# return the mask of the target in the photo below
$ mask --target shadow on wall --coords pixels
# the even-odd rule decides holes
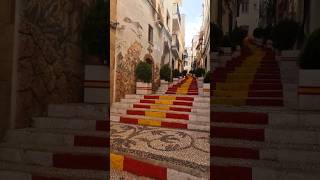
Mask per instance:
[[[18,5],[19,9],[18,40],[17,74],[18,78],[17,91],[17,105],[16,128],[28,126],[30,118],[34,116],[42,116],[46,114],[48,104],[57,103],[81,102],[83,98],[83,90],[82,85],[84,70],[81,43],[81,30],[85,15],[91,5],[96,0],[63,1],[49,0],[44,1],[32,0],[20,0]]]

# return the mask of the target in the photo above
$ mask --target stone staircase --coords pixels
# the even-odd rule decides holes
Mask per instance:
[[[64,179],[99,180],[108,179],[109,159],[108,157],[109,151],[108,123],[107,118],[108,114],[106,105],[75,104],[65,104],[63,105],[50,105],[48,108],[48,117],[39,117],[33,118],[33,123],[30,128],[9,130],[0,146],[0,179],[21,180],[66,180]]]
[[[165,94],[143,95],[130,94],[126,95],[124,99],[112,105],[110,118],[111,122],[111,133],[110,137],[111,143],[111,168],[129,172],[141,176],[158,179],[209,179],[210,165],[210,147],[209,142],[210,120],[210,101],[209,97],[198,96],[197,82],[195,78],[187,77],[176,84],[168,88]]]
[[[212,90],[211,115],[211,165],[212,179],[221,180],[229,179],[248,180],[285,180],[320,179],[320,143],[319,138],[320,132],[318,120],[320,117],[320,112],[303,112],[290,109],[284,105],[283,96],[287,92],[283,91],[282,84],[278,62],[274,60],[274,55],[271,51],[249,45],[249,48],[244,48],[240,57],[228,62],[226,67],[217,69],[214,73]]]

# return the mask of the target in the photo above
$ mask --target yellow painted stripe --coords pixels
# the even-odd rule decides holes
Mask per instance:
[[[155,104],[159,104],[168,105],[172,105],[172,101],[168,100],[155,100]]]
[[[156,126],[161,126],[161,121],[152,120],[144,119],[138,119],[138,124],[141,125]]]
[[[145,116],[152,117],[165,118],[166,117],[166,113],[165,112],[161,112],[149,111],[145,111]]]
[[[123,166],[124,156],[120,155],[115,155],[117,154],[110,153],[110,164],[111,168],[121,170],[123,170]]]
[[[151,104],[150,109],[164,110],[170,110],[170,107],[168,106],[160,106],[152,105]]]
[[[176,100],[176,97],[174,96],[159,96],[159,99],[166,100]]]
[[[320,93],[320,87],[312,87],[308,88],[304,87],[305,88],[299,88],[299,92],[302,93]]]

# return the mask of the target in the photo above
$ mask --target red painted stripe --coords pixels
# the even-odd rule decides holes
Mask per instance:
[[[193,106],[193,103],[191,102],[183,102],[177,101],[173,101],[173,105],[178,105],[189,106]]]
[[[313,92],[304,92],[298,91],[298,95],[320,95],[320,91],[319,93]]]
[[[99,131],[109,131],[110,129],[110,121],[96,121],[96,130]]]
[[[155,100],[140,100],[140,103],[148,103],[151,104],[149,103],[154,104],[155,102]]]
[[[32,175],[32,180],[66,180],[61,178],[47,177],[35,175]]]
[[[176,100],[187,101],[194,101],[194,98],[192,97],[176,97]]]
[[[306,88],[315,89],[319,89],[320,87],[320,86],[300,86],[297,88]]]
[[[158,166],[140,161],[128,157],[124,157],[123,168],[123,170],[133,173],[139,176],[143,176],[153,178],[160,180],[167,180],[167,169],[163,167]]]
[[[211,112],[211,121],[214,122],[223,122],[232,123],[251,124],[268,124],[268,115],[267,113],[263,113],[245,112]]]
[[[142,108],[149,109],[152,107],[149,105],[143,105],[139,104],[135,104],[134,103],[133,108]]]
[[[173,107],[168,108],[173,111],[180,111],[187,112],[191,112],[191,108],[187,108]]]
[[[230,166],[223,166],[211,165],[210,168],[211,171],[210,176],[212,180],[252,180],[252,168],[248,167]]]
[[[145,111],[139,110],[127,110],[127,114],[130,115],[143,115],[144,116],[145,115]]]
[[[159,99],[159,96],[154,96],[146,95],[145,94],[144,99]]]
[[[180,119],[189,120],[189,115],[187,114],[180,114],[170,113],[166,113],[166,118]]]
[[[178,123],[172,122],[161,122],[161,126],[163,127],[176,128],[183,129],[187,129],[187,124]]]
[[[85,136],[75,136],[74,139],[74,146],[92,147],[109,147],[109,142],[110,142],[108,137],[101,137]]]
[[[108,162],[109,157],[108,156],[98,155],[82,155],[64,154],[54,154],[53,157],[53,167],[62,168],[81,169],[99,170],[108,171],[109,169],[109,160]]]
[[[247,105],[258,106],[283,106],[283,100],[281,99],[247,99],[246,105],[247,103]]]
[[[248,97],[283,97],[283,92],[281,91],[262,91],[264,92],[258,91],[249,91],[248,93]]]
[[[229,147],[213,145],[214,146],[210,146],[210,150],[211,156],[220,157],[241,158],[239,159],[259,159],[259,152],[260,151],[249,148],[231,147]]]
[[[264,136],[264,129],[252,129],[238,128],[220,127],[212,127],[211,125],[211,131],[210,135],[213,137],[226,138],[232,138],[248,140],[264,141],[265,137]]]
[[[121,123],[134,124],[138,124],[138,119],[124,117],[120,117],[120,121]]]

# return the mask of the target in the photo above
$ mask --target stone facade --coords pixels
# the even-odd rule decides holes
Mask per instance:
[[[170,52],[171,47],[169,35],[171,36],[172,30],[172,23],[170,19],[172,19],[171,11],[172,5],[171,0],[166,0],[162,1],[158,0],[149,1],[145,0],[137,1],[117,0],[116,5],[117,8],[116,13],[116,22],[117,26],[116,30],[115,47],[115,55],[114,68],[111,72],[111,77],[115,75],[114,80],[114,86],[113,93],[115,97],[112,101],[118,101],[126,95],[124,94],[130,94],[135,93],[136,88],[135,67],[138,62],[148,60],[152,66],[153,70],[153,74],[152,81],[154,92],[160,84],[160,77],[159,73],[161,65],[169,63],[172,56]],[[149,26],[152,28],[153,35],[152,42],[149,41],[148,36]],[[168,16],[170,20],[166,20]]]
[[[16,127],[24,127],[28,125],[31,116],[45,116],[47,105],[53,103],[59,103],[82,102],[83,98],[83,90],[82,83],[84,75],[84,67],[81,46],[81,26],[86,12],[94,0],[85,0],[75,1],[63,0],[59,1],[53,0],[40,1],[36,0],[18,0],[19,14],[18,37],[17,82],[17,108]]]

